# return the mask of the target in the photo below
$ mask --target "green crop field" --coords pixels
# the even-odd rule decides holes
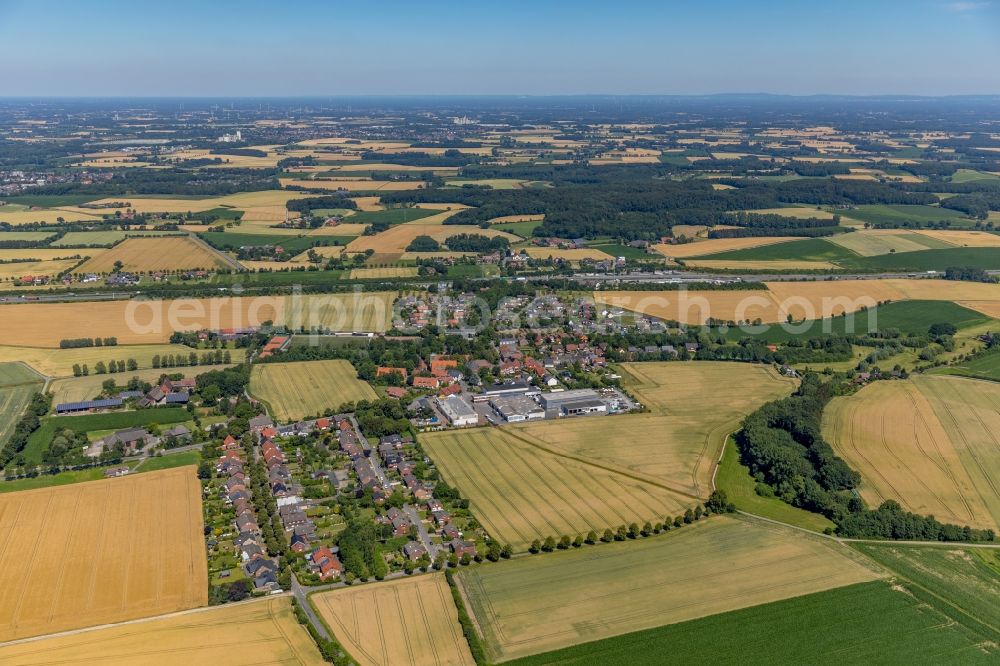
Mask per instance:
[[[1000,247],[962,247],[960,248],[938,249],[848,258],[835,262],[842,268],[852,270],[889,271],[943,271],[951,267],[967,267],[987,270],[1000,269]]]
[[[211,284],[224,285],[234,285],[238,284],[244,287],[305,285],[316,284],[327,284],[341,280],[344,275],[344,271],[312,270],[283,270],[281,271],[247,272],[224,274],[216,274],[211,280]]]
[[[197,235],[217,249],[234,251],[242,247],[256,247],[268,245],[282,247],[291,257],[318,245],[325,244],[329,238],[322,236],[294,236],[271,234],[256,234],[225,231],[227,232],[205,232]]]
[[[185,451],[180,453],[168,453],[164,455],[148,458],[140,464],[137,470],[139,472],[146,472],[155,471],[188,465],[198,465],[201,459],[200,451]]]
[[[344,402],[355,402],[363,399],[370,400],[377,397],[371,386],[357,377],[357,372],[348,360],[326,360],[283,363],[254,364],[251,375],[250,390],[252,394],[268,404],[272,415],[277,421],[291,421],[322,413],[329,409],[335,410]]]
[[[543,556],[517,558],[497,564],[460,570],[456,577],[482,632],[488,658],[501,661],[566,647],[586,640],[595,640],[707,616],[875,579],[878,575],[857,553],[828,539],[760,521],[724,516],[713,516],[658,536],[588,546]]]
[[[954,365],[945,366],[931,370],[931,374],[948,374],[983,379],[1000,382],[1000,351],[990,351],[970,360],[962,361]]]
[[[644,261],[663,261],[662,255],[658,254],[648,254],[644,248],[636,248],[612,242],[605,242],[595,241],[587,244],[587,247],[599,250],[611,256],[616,257],[624,256],[628,259]]]
[[[877,225],[883,224],[891,226],[908,222],[918,222],[923,224],[945,220],[951,222],[953,227],[972,226],[974,221],[965,219],[964,214],[958,211],[934,206],[922,205],[861,205],[853,209],[842,211],[843,216],[852,219]]]
[[[839,336],[865,333],[878,330],[897,329],[904,335],[913,334],[926,334],[930,326],[937,323],[951,323],[960,329],[981,325],[991,321],[987,316],[949,301],[930,301],[914,300],[894,302],[872,308],[846,316],[811,321],[807,324],[797,324],[793,332],[782,326],[769,326],[762,332],[748,332],[735,327],[727,330],[727,337],[734,342],[745,337],[754,337],[770,343],[779,343],[794,339],[807,339],[830,335]]]
[[[957,545],[941,546],[916,546],[888,544],[854,543],[853,546],[879,563],[905,579],[908,587],[921,600],[932,605],[943,605],[957,621],[986,635],[995,645],[1000,644],[1000,573],[1000,549],[963,548]]]
[[[178,407],[162,407],[160,408],[86,415],[64,416],[53,416],[44,418],[39,429],[32,433],[22,454],[29,463],[40,463],[44,452],[58,429],[69,429],[78,432],[86,432],[102,430],[110,431],[153,424],[170,424],[184,422],[191,418],[186,409]]]
[[[787,260],[818,261],[837,262],[850,259],[857,258],[856,254],[840,246],[821,238],[810,238],[801,240],[778,243],[752,248],[724,252],[707,255],[703,258],[712,260],[741,261],[764,261]]]
[[[776,497],[767,497],[759,495],[755,490],[756,482],[750,473],[749,468],[740,462],[738,449],[730,437],[726,444],[722,460],[716,473],[715,484],[717,488],[726,492],[730,501],[734,503],[737,509],[813,531],[820,532],[829,527],[835,527],[834,523],[821,515],[794,507]]]
[[[1000,655],[996,646],[963,625],[952,622],[948,609],[925,605],[902,589],[895,589],[883,582],[868,582],[840,588],[584,644],[510,662],[511,666],[574,666],[598,663],[608,666],[718,664],[737,663],[743,665],[807,664],[837,666],[845,664],[875,664],[909,666],[916,664],[993,664]]]
[[[406,207],[402,208],[391,208],[379,211],[359,211],[343,219],[343,223],[348,224],[385,224],[394,225],[414,221],[438,214],[443,211],[438,210]]]
[[[41,242],[55,235],[54,231],[2,231],[0,234],[0,242],[7,241],[16,241]]]
[[[995,174],[967,169],[959,169],[951,176],[951,182],[957,183],[980,182],[986,181],[1000,184],[1000,177]]]
[[[69,232],[62,237],[51,244],[52,247],[69,247],[92,246],[109,246],[126,238],[126,232],[119,230],[109,230],[106,231]]]
[[[543,220],[532,220],[530,221],[503,223],[494,225],[490,228],[501,231],[514,234],[523,238],[531,238],[535,229],[542,224]]]
[[[42,388],[42,379],[39,375],[20,363],[0,363],[0,450],[6,445],[14,431],[14,429],[29,403],[33,394]]]

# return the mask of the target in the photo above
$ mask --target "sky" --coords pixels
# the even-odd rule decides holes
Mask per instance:
[[[817,94],[1000,94],[1000,0],[698,0],[452,1],[423,0],[240,2],[224,0],[122,1],[0,0],[0,96],[218,96],[674,94],[746,93]]]

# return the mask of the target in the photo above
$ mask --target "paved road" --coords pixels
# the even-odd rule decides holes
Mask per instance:
[[[292,582],[292,593],[297,601],[300,608],[302,608],[310,623],[321,637],[327,640],[332,640],[324,624],[318,617],[308,601],[307,594],[317,591],[321,591],[334,588],[335,585],[320,586],[305,588],[298,583],[297,578],[293,573],[291,578]]]
[[[432,542],[429,534],[415,507],[409,504],[404,504],[403,510],[417,529],[419,537],[433,562],[437,554],[437,550]]]

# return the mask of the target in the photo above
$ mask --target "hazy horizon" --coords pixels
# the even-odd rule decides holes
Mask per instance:
[[[258,2],[201,4],[185,0],[168,4],[140,5],[114,0],[84,5],[57,0],[0,0],[0,89],[5,97],[212,97],[255,98],[389,96],[655,96],[737,94],[892,96],[996,95],[1000,87],[1000,5],[996,1],[894,0],[863,2],[856,0],[814,6],[783,0],[763,4],[718,0],[702,3],[625,1],[612,6],[591,1],[531,3],[516,0],[497,7],[438,2],[421,3],[383,2],[376,7],[303,2],[290,9]]]

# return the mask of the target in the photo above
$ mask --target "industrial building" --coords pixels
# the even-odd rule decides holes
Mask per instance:
[[[471,405],[463,398],[458,395],[451,395],[444,398],[439,398],[437,401],[442,411],[452,425],[458,427],[478,425],[479,419],[478,415]]]
[[[540,394],[540,389],[524,381],[516,381],[507,383],[488,385],[483,387],[483,392],[474,397],[474,402],[484,402],[489,400],[494,397],[520,396],[536,396]]]
[[[531,398],[523,395],[501,396],[491,398],[489,403],[493,410],[507,422],[512,423],[545,418],[545,410]]]
[[[591,414],[607,413],[608,409],[606,402],[592,389],[579,389],[559,392],[544,393],[539,396],[540,405],[548,412],[554,412],[559,416],[575,416]]]

